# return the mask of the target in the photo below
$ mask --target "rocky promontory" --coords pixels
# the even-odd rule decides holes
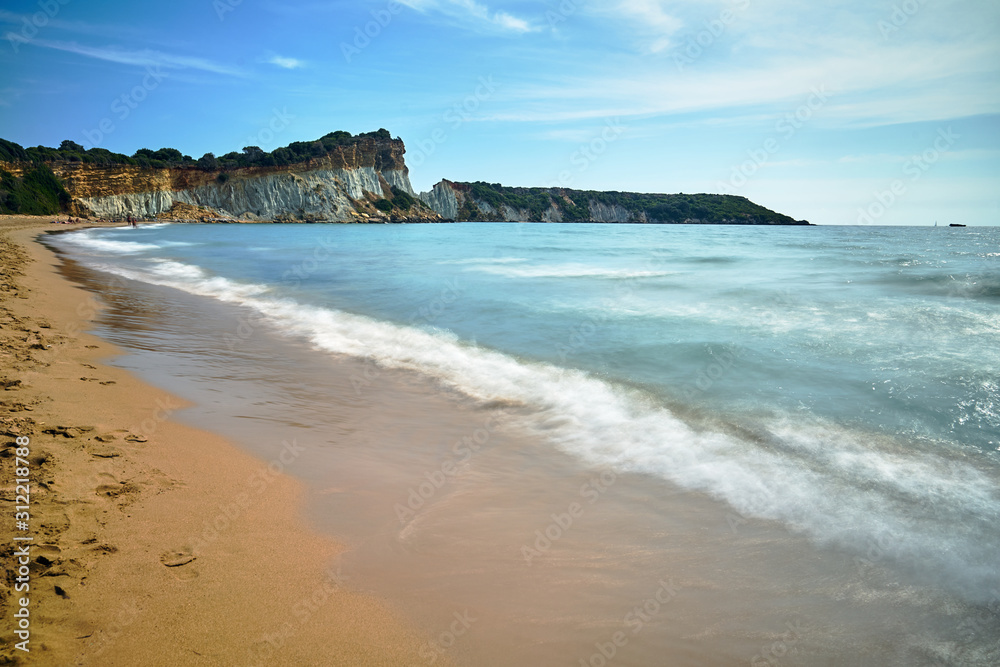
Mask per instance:
[[[40,146],[27,149],[0,138],[0,213],[53,213],[61,211],[88,218],[121,219],[129,217],[225,222],[431,222],[454,221],[524,222],[574,222],[674,224],[808,225],[737,196],[708,194],[660,194],[503,186],[497,183],[441,181],[428,192],[417,195],[410,182],[403,141],[383,129],[358,135],[336,131],[310,142],[295,142],[267,153],[254,145],[217,157],[209,152],[196,160],[173,148],[141,149],[130,157],[64,140],[58,149]]]
[[[604,223],[784,225],[810,225],[805,221],[799,221],[756,204],[741,196],[706,194],[658,194],[575,190],[564,188],[519,188],[481,182],[465,183],[443,180],[419,197],[446,220],[512,222],[581,222]]]
[[[6,141],[6,160],[0,163],[0,171],[8,172],[5,182],[28,177],[39,179],[38,170],[49,169],[66,192],[62,208],[75,215],[115,219],[124,217],[293,222],[438,222],[441,217],[418,199],[410,183],[403,142],[382,131],[356,136],[334,132],[314,142],[299,142],[267,154],[254,146],[219,158],[207,153],[198,162],[171,149],[140,152],[131,157],[101,152],[94,155],[71,142],[62,142],[65,149],[23,150],[24,160]]]

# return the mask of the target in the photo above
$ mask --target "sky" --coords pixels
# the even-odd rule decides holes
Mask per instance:
[[[196,158],[209,151],[219,155],[253,144],[267,150],[341,130],[357,133],[385,128],[405,141],[411,180],[419,192],[442,180],[643,192],[737,194],[785,214],[819,224],[908,225],[950,224],[1000,225],[1000,4],[994,0],[603,0],[350,0],[177,0],[151,3],[71,0],[3,1],[0,19],[0,136],[26,146],[57,146],[66,139],[131,155],[140,148],[174,147]]]

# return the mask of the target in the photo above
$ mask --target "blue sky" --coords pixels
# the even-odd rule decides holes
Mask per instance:
[[[383,127],[404,140],[414,188],[425,191],[441,178],[643,192],[730,192],[793,216],[824,224],[999,224],[1000,216],[1000,4],[993,0],[829,0],[818,3],[784,0],[546,0],[542,1],[452,0],[351,1],[193,0],[153,3],[68,0],[6,1],[0,14],[0,136],[25,145],[58,145],[64,138],[132,155],[138,148],[174,147],[197,158],[208,151],[220,154],[255,144],[266,150],[336,130],[363,132]]]

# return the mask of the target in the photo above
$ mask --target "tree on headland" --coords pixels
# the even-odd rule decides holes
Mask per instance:
[[[117,165],[133,165],[145,168],[170,168],[185,167],[207,169],[206,164],[189,156],[174,148],[163,148],[156,150],[141,148],[130,156],[95,147],[88,149],[76,142],[68,139],[61,141],[59,148],[40,146],[24,148],[14,142],[0,139],[0,162],[20,163],[29,162],[43,163],[76,162],[88,164]],[[233,169],[251,166],[276,166],[303,163],[367,140],[385,141],[392,140],[389,131],[382,128],[377,131],[355,135],[345,131],[333,131],[314,141],[294,142],[269,153],[256,146],[244,147],[242,152],[229,152],[217,158],[215,169]]]
[[[61,152],[77,152],[81,153],[87,150],[81,145],[77,143],[67,139],[62,141],[58,150]]]
[[[591,207],[593,204],[616,208],[631,220],[658,223],[682,223],[693,221],[708,223],[793,224],[796,220],[753,203],[741,196],[705,194],[664,194],[574,190],[561,188],[531,188],[502,186],[498,183],[475,182],[461,184],[473,197],[465,201],[466,209],[459,212],[459,218],[471,220],[492,220],[501,218],[504,207],[527,213],[529,219],[540,220],[548,209],[556,207],[565,222],[584,221],[592,217]],[[490,209],[482,208],[475,202],[480,202]]]
[[[259,161],[263,156],[265,154],[263,150],[257,146],[247,146],[243,148],[243,156],[246,161],[251,164]]]
[[[217,169],[219,164],[217,159],[213,153],[209,152],[200,157],[198,161],[198,167],[206,171],[213,171]]]

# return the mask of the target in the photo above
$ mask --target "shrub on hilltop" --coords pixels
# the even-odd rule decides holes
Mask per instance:
[[[217,158],[211,153],[206,153],[199,161],[174,148],[165,147],[158,150],[142,148],[130,156],[95,147],[89,149],[71,140],[63,140],[58,148],[40,146],[25,148],[12,141],[0,139],[0,162],[19,163],[31,162],[42,163],[71,162],[104,165],[134,165],[147,168],[191,167],[212,170],[217,168],[228,169],[256,166],[277,166],[295,164],[324,156],[338,148],[350,146],[371,138],[382,141],[392,140],[390,133],[383,128],[373,132],[354,135],[345,131],[332,132],[314,141],[296,142],[267,152],[256,146],[245,147],[241,152],[230,152]]]

